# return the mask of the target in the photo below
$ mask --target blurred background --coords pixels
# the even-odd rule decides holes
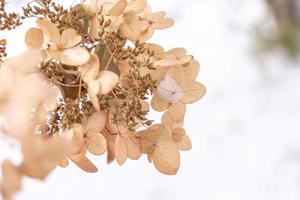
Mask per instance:
[[[285,200],[300,200],[300,47],[300,0],[163,0],[148,0],[154,11],[166,11],[170,17],[175,18],[175,27],[164,31],[157,31],[151,42],[160,44],[167,49],[175,47],[184,47],[201,62],[201,69],[198,80],[205,84],[208,92],[204,99],[188,107],[186,118],[185,127],[193,142],[193,151],[183,153],[181,159],[181,167],[178,175],[170,177],[158,173],[145,157],[137,161],[128,161],[121,167],[116,164],[106,165],[105,156],[93,159],[101,169],[98,174],[86,174],[72,164],[66,169],[57,169],[43,182],[26,179],[23,190],[16,196],[16,200],[58,200],[69,199],[78,200],[87,199],[91,200],[102,199],[117,200],[121,199],[140,200]],[[1,38],[7,36],[9,44],[8,54],[14,55],[24,49],[22,33],[29,24],[9,33],[1,33]],[[9,155],[15,156],[15,149],[13,145],[6,142],[0,145],[0,160]],[[23,4],[24,1],[10,0],[10,4],[14,9]],[[65,0],[57,1],[69,6],[74,0]],[[154,114],[157,121],[160,119]]]

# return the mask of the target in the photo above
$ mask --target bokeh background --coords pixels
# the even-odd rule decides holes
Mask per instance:
[[[155,11],[166,10],[169,16],[175,19],[175,27],[164,31],[157,31],[151,42],[159,43],[167,49],[175,47],[184,47],[201,62],[201,70],[198,79],[207,86],[207,95],[199,102],[188,107],[185,125],[187,131],[193,142],[193,150],[182,154],[180,172],[175,176],[166,176],[158,173],[145,157],[137,161],[128,161],[121,167],[116,164],[106,165],[105,156],[93,159],[100,169],[98,174],[86,174],[72,164],[66,169],[57,169],[43,182],[25,179],[23,190],[16,196],[16,200],[63,200],[67,199],[78,200],[118,200],[122,199],[139,200],[294,200],[300,199],[300,82],[299,41],[300,33],[297,27],[299,21],[300,4],[299,0],[283,0],[287,5],[281,4],[275,5],[276,0],[270,0],[272,11],[265,0],[148,0]],[[10,43],[8,53],[12,55],[21,52],[24,48],[22,35],[26,27],[33,24],[29,23],[13,32],[0,34],[8,37]],[[18,159],[16,147],[12,142],[0,140],[0,159],[9,156]],[[14,9],[23,4],[24,1],[10,0],[10,6]],[[69,6],[73,0],[64,0],[59,2]],[[156,114],[152,114],[155,119],[160,120]],[[289,27],[295,28],[291,32]]]

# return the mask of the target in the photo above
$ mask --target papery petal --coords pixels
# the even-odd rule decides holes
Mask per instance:
[[[115,73],[111,71],[102,71],[99,75],[98,81],[100,82],[101,90],[100,89],[100,94],[104,95],[110,93],[117,84],[119,81],[119,76]]]
[[[74,48],[67,49],[62,51],[62,53],[60,59],[64,64],[74,66],[79,66],[84,64],[88,62],[90,57],[90,55],[88,51],[84,48],[80,47],[72,47]]]
[[[124,11],[127,5],[127,4],[126,0],[119,0],[111,9],[109,12],[109,15],[116,17],[121,15],[121,13],[122,15]]]
[[[183,97],[182,97],[181,101],[187,104],[190,104],[195,102],[202,98],[205,94],[206,93],[206,89],[204,85],[198,82],[194,81],[189,81],[191,82],[187,82],[182,88]]]
[[[44,33],[48,36],[51,41],[55,43],[59,43],[60,41],[60,36],[58,28],[52,23],[47,19],[38,19],[37,22],[37,24]]]
[[[169,103],[161,99],[158,95],[154,95],[151,101],[151,107],[155,110],[159,112],[160,112],[164,111],[168,109],[170,105]]]
[[[42,47],[44,40],[44,36],[42,31],[40,30],[42,29],[35,28],[31,28],[26,32],[25,41],[26,43],[29,48],[36,49],[40,49]]]
[[[81,42],[82,38],[80,35],[78,35],[77,31],[74,29],[66,29],[68,30],[64,30],[60,38],[61,39],[60,44],[61,47],[65,49],[70,48],[75,46]]]
[[[127,158],[127,146],[126,144],[120,136],[119,135],[116,137],[115,144],[115,153],[116,159],[119,165],[123,165],[126,162]]]
[[[86,146],[89,152],[95,155],[101,155],[106,152],[107,146],[106,140],[103,135],[99,133],[88,133],[85,138],[86,142]]]
[[[131,15],[126,15],[125,20],[120,27],[121,32],[123,36],[132,41],[137,41],[139,38],[141,31],[141,27],[140,22],[137,16],[130,14]]]
[[[186,110],[186,105],[180,102],[172,104],[172,105],[169,107],[168,112],[170,116],[175,123],[179,123],[183,121],[184,119],[185,114]]]
[[[145,0],[133,0],[129,1],[127,6],[125,10],[125,13],[130,14],[136,14],[140,13],[145,9],[147,5],[147,1]]]
[[[107,121],[107,116],[106,112],[102,111],[97,111],[99,112],[96,112],[89,117],[87,124],[85,128],[87,132],[94,133],[100,133],[104,128]]]
[[[157,21],[154,23],[153,24],[154,28],[157,29],[165,29],[173,26],[174,24],[174,20],[172,19],[167,18],[165,19],[161,19]]]

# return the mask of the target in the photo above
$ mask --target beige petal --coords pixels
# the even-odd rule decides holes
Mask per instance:
[[[72,47],[74,48],[67,49],[62,51],[62,53],[60,59],[64,64],[74,66],[79,66],[84,64],[88,62],[90,58],[90,54],[89,53],[85,48],[79,47]]]
[[[174,48],[166,52],[166,56],[168,57],[172,57],[175,58],[173,57],[180,59],[178,58],[182,58],[186,56],[187,54],[187,53],[186,49],[182,48]]]
[[[186,110],[186,105],[180,102],[176,103],[175,103],[170,106],[168,110],[169,115],[175,123],[179,123],[183,121],[184,119],[185,114]]]
[[[93,133],[100,133],[105,127],[105,125],[107,121],[107,116],[106,112],[102,111],[97,111],[99,112],[96,112],[92,115],[89,117],[88,122],[86,127],[85,127],[88,133],[90,132]]]
[[[188,78],[190,80],[195,80],[197,77],[199,73],[200,67],[200,65],[198,61],[194,60],[192,60],[187,67],[184,67],[183,70],[186,78]]]
[[[91,81],[96,79],[98,76],[100,67],[100,63],[99,59],[97,55],[93,54],[94,55],[91,55],[89,62],[84,65],[80,68],[82,79],[83,81],[87,83]]]
[[[131,0],[128,4],[125,10],[125,13],[130,14],[136,14],[140,13],[145,9],[147,5],[147,1],[145,0]]]
[[[163,54],[164,53],[164,49],[160,46],[156,44],[151,43],[147,43],[143,46],[148,49],[149,49],[149,50],[154,52],[155,55],[159,54]]]
[[[138,160],[141,156],[141,146],[138,140],[132,135],[132,136],[128,134],[122,134],[121,136],[123,140],[126,144],[127,145],[128,157],[129,158],[133,160]]]
[[[28,47],[29,48],[36,49],[40,49],[42,47],[44,40],[44,36],[42,31],[40,30],[42,29],[34,28],[30,28],[27,32],[25,37],[25,41]]]
[[[15,57],[9,58],[2,63],[1,65],[3,68],[8,67],[8,68],[16,70],[16,72],[19,72],[23,74],[30,74],[38,71],[38,65],[41,63],[42,57],[41,51],[34,49],[30,49],[20,55]]]
[[[123,165],[126,162],[127,158],[127,154],[128,154],[127,150],[127,146],[126,144],[120,136],[119,135],[116,137],[115,144],[115,153],[116,159],[119,165]]]
[[[86,150],[87,149],[83,148],[80,153],[75,155],[71,155],[69,156],[70,160],[71,160],[80,168],[85,171],[90,173],[94,173],[98,171],[97,167],[85,156],[86,152]]]
[[[162,67],[173,66],[186,64],[182,61],[177,59],[171,58],[166,58],[168,59],[164,59],[156,61],[153,66],[156,67]]]
[[[60,41],[60,36],[58,28],[52,23],[47,19],[38,19],[37,22],[37,24],[40,28],[49,38],[52,42],[59,43]]]
[[[63,161],[62,159],[61,163],[58,164],[60,167],[65,168],[67,167],[69,163],[68,164],[68,159],[67,158],[63,158]]]
[[[181,86],[186,84],[187,78],[185,76],[183,67],[179,66],[174,66],[170,68],[169,69],[167,73],[176,83],[180,88]]]
[[[153,161],[154,164],[157,170],[164,174],[169,175],[175,175],[177,172],[179,168],[180,164],[180,155],[178,150],[176,146],[173,142],[167,141],[169,142],[166,142],[160,143],[158,147],[156,148],[155,149],[152,155]]]
[[[119,0],[112,8],[109,12],[109,15],[116,17],[121,15],[121,13],[122,15],[124,11],[127,5],[127,4],[126,0]]]
[[[134,41],[133,42],[138,40],[141,32],[141,25],[138,17],[134,15],[130,14],[128,16],[127,14],[124,20],[124,24],[123,22],[121,26],[120,25],[120,30],[123,36],[130,40],[130,41]]]
[[[153,25],[155,29],[161,29],[159,30],[164,29],[165,29],[173,26],[174,24],[174,20],[172,19],[166,18],[168,19],[161,19],[155,22]]]
[[[186,134],[184,135],[183,135],[181,140],[177,145],[180,151],[188,151],[192,149],[192,144],[190,139]]]
[[[151,107],[155,110],[159,112],[162,112],[168,109],[170,105],[168,102],[162,100],[158,95],[154,95],[151,101]]]
[[[183,128],[179,127],[172,130],[172,137],[173,141],[177,143],[181,142],[183,137],[185,134],[185,130]]]
[[[78,125],[74,125],[74,127],[70,129],[65,131],[62,133],[62,137],[71,142],[73,146],[72,152],[70,153],[75,154],[77,154],[81,149],[84,141],[83,140],[83,130],[81,126],[82,125],[76,124]]]
[[[166,112],[162,117],[162,121],[161,119],[162,124],[164,124],[171,128],[172,129],[179,128],[177,127],[182,127],[184,123],[183,121],[179,123],[175,123],[171,117],[170,116],[168,112]]]
[[[195,102],[202,98],[205,94],[206,93],[206,89],[204,85],[198,82],[194,81],[189,81],[191,82],[187,82],[182,88],[183,96],[181,100],[182,102],[186,104],[190,104]]]
[[[148,13],[150,14],[146,15],[146,19],[150,21],[151,22],[155,22],[165,17],[166,13],[167,12],[157,12],[155,13]]]
[[[86,146],[89,152],[95,155],[101,155],[106,152],[107,146],[106,140],[102,134],[98,133],[88,133],[85,138],[86,142]]]
[[[147,29],[144,31],[142,33],[139,38],[140,43],[141,42],[145,42],[153,36],[155,29],[154,30],[153,26],[149,26],[148,29]]]
[[[0,187],[0,191],[2,194],[4,199],[10,199],[12,194],[20,190],[21,188],[21,175],[18,171],[18,169],[14,166],[10,160],[4,160],[2,163],[2,179]]]
[[[99,74],[99,78],[98,79],[100,83],[101,87],[100,94],[104,95],[110,93],[117,84],[119,81],[119,76],[115,73],[111,71],[103,71]]]
[[[61,42],[60,40],[60,46],[61,48],[65,48],[65,49],[73,47],[77,45],[81,42],[82,38],[80,35],[78,35],[77,31],[74,29],[66,29],[68,30],[64,30],[60,38]]]

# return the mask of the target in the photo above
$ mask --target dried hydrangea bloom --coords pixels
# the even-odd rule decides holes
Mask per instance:
[[[204,96],[205,92],[205,87],[200,83],[189,79],[184,72],[184,68],[179,66],[174,66],[169,69],[165,75],[163,80],[160,81],[152,99],[151,104],[154,109],[161,112],[167,110],[171,117],[174,121],[179,122],[183,121],[184,116],[186,108],[186,104],[190,104],[200,99]]]
[[[17,166],[6,160],[1,167],[4,175],[0,185],[1,192],[5,200],[10,199],[12,194],[20,189],[21,177],[26,176],[42,180],[58,166],[67,167],[70,160],[83,170],[92,173],[97,172],[98,168],[89,158],[89,153],[99,156],[107,152],[107,164],[115,161],[121,166],[129,159],[138,160],[144,153],[160,173],[175,175],[180,167],[180,151],[186,151],[192,148],[191,140],[183,127],[187,104],[195,103],[205,95],[205,87],[196,80],[200,67],[199,63],[183,48],[176,48],[166,51],[158,44],[144,44],[157,30],[173,26],[173,20],[165,17],[166,12],[153,12],[146,0],[92,0],[86,3],[82,0],[81,3],[67,9],[51,0],[47,1],[36,0],[23,9],[25,17],[37,17],[37,27],[30,28],[25,35],[25,42],[28,48],[24,53],[16,57],[6,59],[2,59],[4,40],[0,40],[1,51],[0,86],[0,112],[5,118],[5,136],[15,138],[22,145],[23,162]],[[153,109],[163,113],[161,124],[152,125],[154,120],[150,119],[148,113]]]
[[[89,60],[90,56],[89,52],[85,48],[76,46],[81,42],[82,38],[75,29],[67,29],[62,32],[62,34],[59,33],[59,29],[52,23],[45,19],[41,19],[36,22],[44,34],[48,37],[50,42],[52,42],[47,50],[48,55],[53,59],[60,61],[65,64],[68,65],[76,66],[85,64]],[[37,36],[33,35],[30,37],[33,39]]]

